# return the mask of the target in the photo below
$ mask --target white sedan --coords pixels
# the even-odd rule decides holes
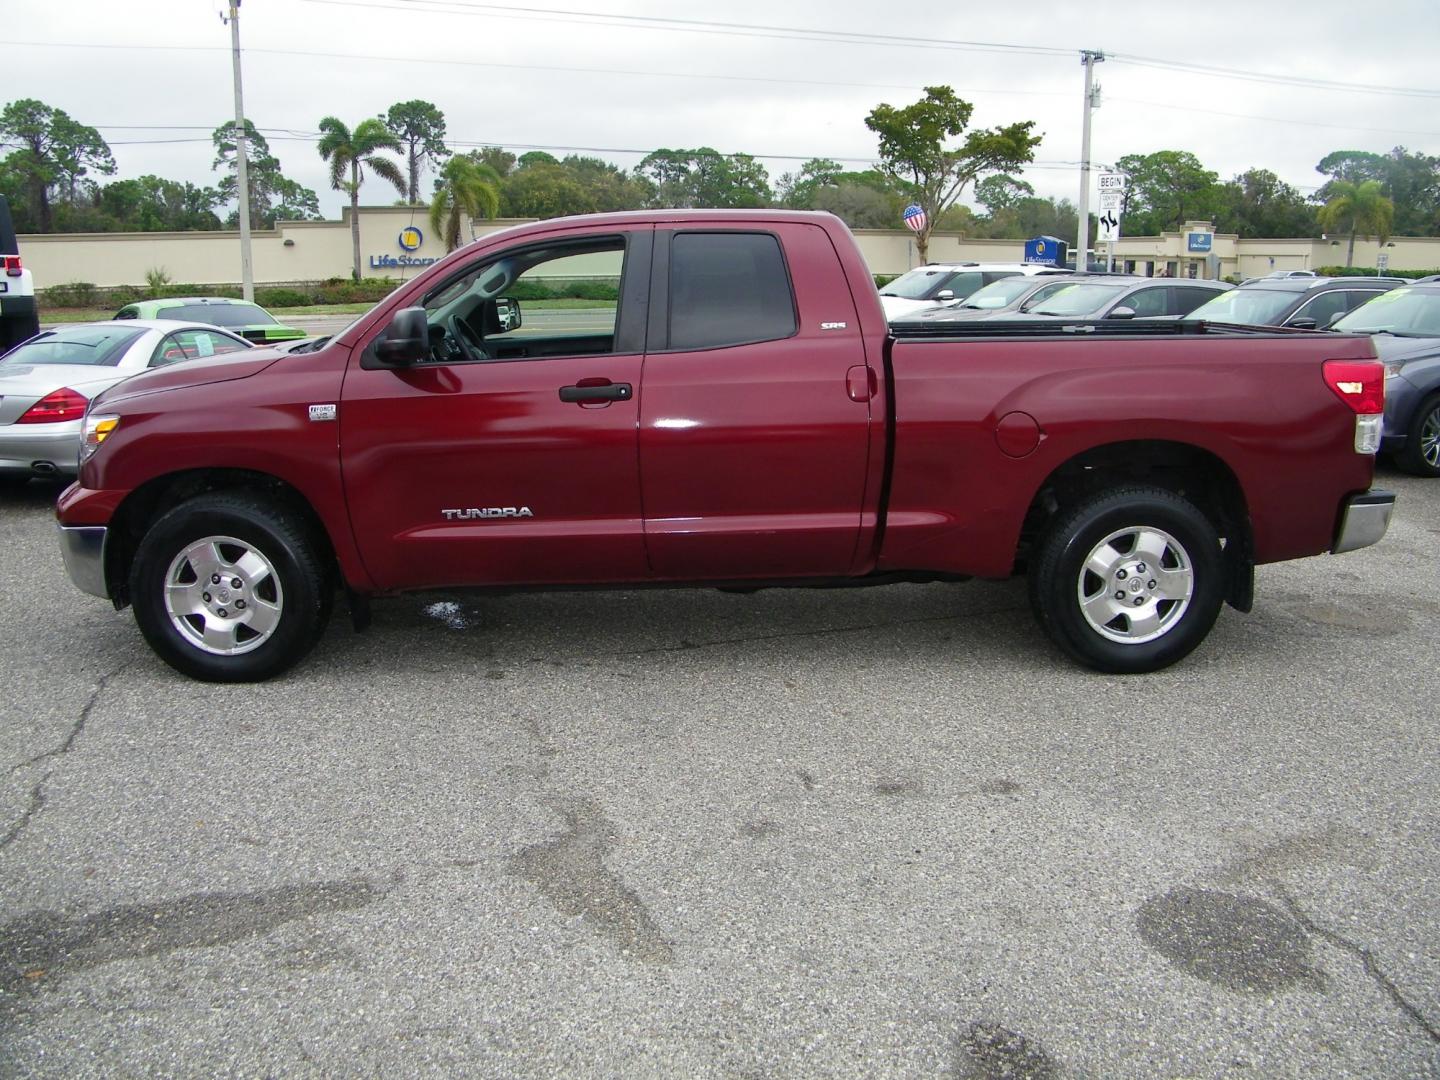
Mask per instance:
[[[185,360],[251,349],[251,344],[238,336],[210,326],[167,320],[127,320],[69,325],[45,331],[12,348],[0,360],[0,486],[16,486],[34,478],[72,477],[77,473],[82,421],[90,399],[123,379],[144,370]]]

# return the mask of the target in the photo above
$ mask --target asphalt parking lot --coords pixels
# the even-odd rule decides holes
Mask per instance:
[[[491,596],[432,594],[377,602],[374,627],[357,636],[339,616],[312,657],[281,680],[252,688],[189,683],[150,655],[130,617],[76,591],[65,578],[53,536],[53,486],[0,495],[0,1075],[499,1076],[1421,1077],[1440,1073],[1440,562],[1440,486],[1382,470],[1377,483],[1402,495],[1388,538],[1367,551],[1261,568],[1254,614],[1225,613],[1205,646],[1182,665],[1148,677],[1106,678],[1073,668],[1040,638],[1018,581],[834,591],[662,591]]]

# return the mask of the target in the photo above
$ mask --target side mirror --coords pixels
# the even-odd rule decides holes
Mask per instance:
[[[429,355],[430,343],[428,319],[423,307],[413,307],[400,310],[394,315],[383,336],[376,342],[374,349],[378,366],[394,368],[405,367],[423,361]]]
[[[522,326],[521,306],[518,300],[505,297],[496,298],[496,314],[499,326],[499,333],[509,332]]]
[[[1333,329],[1336,323],[1346,316],[1349,312],[1335,312],[1329,319],[1326,324],[1326,329]]]
[[[1133,307],[1122,305],[1111,310],[1105,318],[1109,319],[1124,320],[1130,320],[1136,318],[1138,312]]]
[[[939,302],[947,302],[952,301],[956,298],[952,289],[943,289],[935,295],[934,299]]]
[[[1284,325],[1291,328],[1310,330],[1316,329],[1318,325],[1317,321],[1314,317],[1308,316],[1300,316],[1287,321]]]

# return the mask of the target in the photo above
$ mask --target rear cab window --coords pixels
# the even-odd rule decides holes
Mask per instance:
[[[669,318],[666,337],[670,350],[706,349],[776,340],[796,335],[798,328],[795,299],[779,238],[767,232],[720,232],[678,232],[672,238],[668,266]]]

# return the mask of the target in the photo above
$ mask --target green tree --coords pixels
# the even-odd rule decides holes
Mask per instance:
[[[222,198],[214,188],[198,187],[188,182],[179,182],[152,175],[145,175],[135,179],[125,179],[105,185],[98,193],[97,208],[115,231],[183,231],[220,229],[221,222],[215,211]]]
[[[1440,158],[1407,151],[1404,147],[1395,147],[1387,154],[1345,150],[1332,152],[1320,161],[1316,169],[1331,179],[1315,194],[1320,203],[1327,203],[1333,195],[1332,185],[1338,180],[1356,183],[1373,180],[1381,184],[1383,194],[1394,203],[1393,233],[1400,235],[1434,235],[1440,232]]]
[[[407,181],[395,160],[383,155],[383,151],[398,152],[402,149],[399,141],[378,118],[368,118],[358,123],[353,131],[335,116],[327,116],[320,121],[319,128],[323,134],[318,145],[320,156],[329,163],[331,187],[350,196],[353,264],[353,277],[358,281],[361,276],[361,260],[359,234],[359,194],[367,169],[390,183],[404,195]]]
[[[1183,151],[1165,150],[1146,155],[1127,155],[1116,162],[1117,170],[1126,176],[1127,182],[1122,202],[1122,229],[1125,235],[1147,235],[1181,227],[1188,220],[1214,215],[1219,197],[1218,174],[1205,169],[1194,154]]]
[[[419,183],[420,171],[427,162],[437,169],[451,153],[442,140],[447,130],[444,115],[433,103],[418,99],[392,105],[383,119],[386,127],[402,146],[407,168],[407,187],[404,194],[410,205],[420,204]]]
[[[115,164],[110,149],[96,129],[79,123],[64,112],[34,99],[22,99],[9,103],[0,114],[0,149],[8,148],[10,152],[4,160],[7,171],[24,192],[29,210],[40,231],[49,233],[54,227],[52,192],[74,201],[80,180],[92,171],[106,175],[115,173]]]
[[[986,174],[1016,168],[1033,159],[1033,150],[1042,138],[1032,134],[1034,121],[1017,122],[1001,128],[971,130],[967,133],[974,107],[956,96],[949,86],[926,87],[923,99],[899,109],[883,102],[870,112],[864,123],[878,135],[882,170],[907,187],[927,215],[927,224],[915,234],[920,262],[928,260],[928,239],[943,214],[960,199],[966,187]],[[964,136],[958,147],[947,148],[946,142]]]
[[[652,205],[659,207],[693,208],[762,207],[770,205],[772,198],[767,171],[753,156],[742,153],[723,155],[708,146],[692,150],[658,150],[646,156],[635,169],[635,174],[654,186]]]
[[[1220,189],[1215,221],[1217,231],[1236,233],[1244,238],[1274,238],[1318,235],[1318,229],[1315,210],[1296,189],[1268,170],[1252,168],[1234,178]]]
[[[251,225],[257,228],[273,228],[278,220],[311,220],[320,218],[318,198],[315,192],[284,176],[280,162],[272,153],[265,139],[247,117],[244,121],[247,164],[247,181]],[[233,202],[237,205],[227,217],[226,224],[232,228],[238,226],[238,162],[233,120],[215,128],[211,138],[216,151],[211,170],[224,170],[217,188],[221,204]]]
[[[434,197],[429,208],[429,218],[433,231],[443,239],[448,253],[460,246],[462,221],[478,218],[493,219],[499,213],[501,177],[492,167],[469,155],[451,157],[441,168]]]
[[[843,165],[830,159],[815,158],[804,162],[797,172],[782,174],[776,185],[776,200],[780,206],[795,209],[814,209],[816,194],[822,189],[835,187],[839,176],[844,172]]]
[[[1390,237],[1395,205],[1383,192],[1382,184],[1377,180],[1352,181],[1348,180],[1335,180],[1326,186],[1329,190],[1328,200],[1319,212],[1319,222],[1328,231],[1348,233],[1349,240],[1346,259],[1346,266],[1353,265],[1355,240],[1357,235],[1374,236],[1382,246]]]
[[[594,212],[597,208],[591,193],[572,173],[557,162],[534,161],[516,170],[503,181],[504,213],[512,217],[546,218]]]
[[[1027,182],[1002,173],[995,173],[978,181],[975,186],[975,200],[983,206],[990,217],[1013,210],[1022,199],[1034,197],[1034,187]]]

